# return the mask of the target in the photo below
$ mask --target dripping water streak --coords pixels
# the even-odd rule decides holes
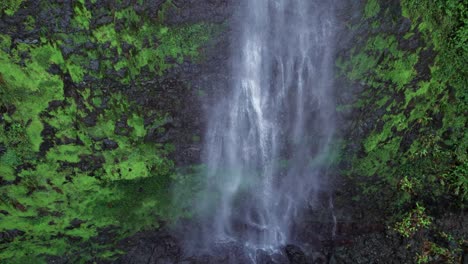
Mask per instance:
[[[237,14],[239,20],[236,26],[240,30],[233,38],[232,65],[232,81],[229,93],[210,109],[209,120],[204,160],[208,166],[205,197],[201,203],[202,237],[205,244],[236,241],[253,248],[274,250],[293,239],[291,228],[297,214],[313,200],[318,191],[324,188],[325,176],[322,170],[326,165],[329,146],[335,130],[333,92],[333,42],[334,28],[333,1],[311,0],[243,0]]]

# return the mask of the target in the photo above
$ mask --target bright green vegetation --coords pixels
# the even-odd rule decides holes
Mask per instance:
[[[403,236],[407,238],[414,236],[421,228],[428,228],[431,224],[431,218],[425,214],[425,208],[416,203],[416,208],[406,214],[401,221],[395,224],[395,230]]]
[[[99,117],[95,126],[88,127],[80,121],[87,112],[77,107],[77,103],[90,103],[82,97],[78,102],[67,97],[62,106],[49,112],[43,122],[53,127],[58,141],[42,155],[30,148],[26,156],[20,152],[25,150],[15,146],[8,136],[8,128],[14,124],[7,121],[3,128],[2,142],[7,142],[7,153],[2,156],[2,175],[7,184],[0,188],[2,231],[19,229],[25,234],[2,246],[1,259],[13,259],[20,263],[25,263],[28,258],[39,260],[38,254],[51,255],[69,255],[80,254],[80,261],[92,256],[109,257],[119,252],[111,252],[108,245],[95,244],[91,238],[112,227],[116,238],[146,228],[154,227],[160,217],[166,217],[170,208],[168,188],[174,164],[166,158],[168,146],[144,142],[146,133],[139,108],[130,104],[119,94],[114,94],[106,108],[92,110],[98,112]],[[125,123],[126,134],[117,133],[116,124],[130,112],[131,116]],[[148,126],[157,126],[164,121],[164,117],[158,117]],[[26,129],[19,127],[18,136],[28,138]],[[106,147],[108,141],[116,145],[112,148]],[[27,164],[26,168],[17,168],[21,164]],[[33,141],[29,139],[29,146],[34,145]]]
[[[81,82],[86,75],[99,79],[109,77],[109,71],[117,72],[111,77],[124,83],[128,83],[137,77],[142,69],[147,69],[160,75],[175,65],[173,61],[180,64],[186,57],[195,60],[199,57],[199,50],[219,28],[213,25],[201,23],[184,26],[167,27],[162,23],[164,16],[164,11],[173,7],[171,1],[167,1],[158,13],[157,23],[144,15],[138,15],[131,6],[112,13],[112,22],[90,29],[90,21],[93,16],[84,1],[78,2],[74,9],[75,15],[71,23],[75,33],[71,35],[59,33],[54,35],[54,43],[71,49],[82,46],[89,46],[90,48],[68,55],[61,66],[64,70],[68,71],[74,82]],[[94,11],[98,14],[109,11],[99,9]]]
[[[112,259],[120,253],[114,245],[119,239],[147,228],[155,228],[160,221],[171,221],[188,213],[186,203],[171,204],[171,187],[177,184],[181,194],[188,195],[196,185],[174,169],[174,163],[167,157],[175,146],[151,142],[146,139],[149,130],[162,130],[168,116],[142,107],[131,101],[118,89],[103,86],[101,79],[106,78],[116,80],[122,85],[140,77],[140,74],[160,74],[188,58],[195,60],[200,58],[199,51],[217,29],[213,25],[202,24],[175,26],[164,26],[164,11],[174,7],[169,0],[164,4],[155,21],[144,15],[139,15],[130,7],[112,11],[112,21],[94,28],[91,21],[96,13],[110,12],[94,8],[96,1],[79,0],[74,4],[74,16],[70,25],[75,31],[69,34],[44,32],[39,43],[14,42],[9,35],[0,35],[0,232],[2,236],[0,243],[0,260],[9,263],[45,263],[50,256],[68,257],[70,263],[82,263],[99,259]],[[22,1],[5,1],[0,6],[2,11],[11,16]],[[31,30],[35,27],[35,17],[27,16],[24,28]],[[106,241],[98,240],[97,236],[107,237]],[[64,48],[73,49],[71,53],[63,52]],[[42,8],[54,8],[45,4]],[[92,66],[94,60],[98,65]]]
[[[468,197],[468,163],[467,154],[468,142],[467,125],[468,67],[468,24],[467,6],[460,1],[427,1],[403,0],[401,3],[402,15],[412,20],[411,28],[404,37],[400,35],[380,32],[378,27],[366,37],[358,37],[359,44],[354,48],[350,58],[340,58],[337,63],[342,72],[349,80],[359,82],[367,87],[353,107],[361,113],[354,129],[364,131],[361,149],[352,153],[354,161],[345,172],[361,185],[361,192],[365,195],[372,195],[380,204],[382,211],[386,213],[397,231],[406,237],[413,237],[415,233],[423,229],[432,229],[431,215],[438,216],[449,210],[459,210],[467,207]],[[380,10],[379,1],[369,0],[364,11],[364,17],[370,22],[376,21],[399,26],[388,10]],[[382,18],[374,18],[379,12],[391,21],[382,21]],[[373,126],[363,125],[370,122]]]
[[[375,16],[379,13],[380,9],[380,5],[378,1],[379,0],[371,0],[367,1],[364,12],[364,17],[366,18],[370,18]]]
[[[24,0],[2,0],[2,1],[0,4],[0,14],[3,13],[4,13],[10,16],[14,15],[21,5]]]

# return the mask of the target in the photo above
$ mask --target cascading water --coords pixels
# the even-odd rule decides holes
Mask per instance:
[[[203,217],[202,239],[206,244],[234,241],[241,243],[249,248],[274,249],[288,242],[291,238],[291,226],[298,213],[313,202],[324,177],[323,173],[334,131],[333,72],[333,48],[334,26],[333,1],[313,0],[242,0],[237,14],[239,19],[238,25],[239,33],[233,37],[232,66],[233,81],[228,94],[218,100],[219,104],[210,109],[204,157],[208,168],[205,196],[200,206],[200,213]]]

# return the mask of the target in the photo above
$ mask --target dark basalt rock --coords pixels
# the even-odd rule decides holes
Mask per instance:
[[[97,122],[97,114],[95,112],[91,112],[93,113],[89,113],[86,117],[83,118],[83,122],[86,126],[91,127],[96,126]]]
[[[124,240],[119,244],[124,248],[129,249],[127,254],[116,261],[115,264],[147,264],[170,263],[178,263],[181,255],[181,250],[176,241],[175,238],[171,237],[166,231],[161,231],[156,233],[140,233],[133,237]]]
[[[80,161],[79,163],[74,166],[76,166],[82,171],[94,171],[102,167],[102,166],[105,162],[105,161],[104,157],[100,156],[86,155],[80,157]]]
[[[7,243],[13,241],[16,237],[21,236],[25,234],[25,232],[20,230],[14,229],[13,230],[9,230],[2,232],[0,232],[0,244]]]
[[[129,135],[131,131],[131,127],[128,126],[127,121],[127,117],[125,116],[124,115],[121,119],[116,122],[115,126],[114,133],[118,135],[127,136]]]
[[[288,245],[285,247],[285,251],[288,258],[291,264],[307,264],[307,262],[305,254],[300,247],[299,247],[295,245]]]
[[[67,58],[71,55],[75,53],[76,53],[77,49],[73,46],[66,45],[62,45],[60,48],[63,56],[66,58]]]
[[[94,25],[95,26],[99,26],[111,23],[113,20],[114,19],[110,16],[105,16],[101,17],[95,20]]]
[[[71,230],[77,228],[78,228],[84,223],[86,222],[76,218],[71,221],[69,226],[64,229],[69,230]]]
[[[235,1],[222,0],[207,0],[203,1],[193,0],[174,0],[173,4],[178,7],[178,10],[172,10],[167,14],[169,24],[195,23],[202,22],[206,22],[221,23],[225,21],[225,19],[231,15],[233,10],[232,4],[235,4]]]
[[[0,143],[0,156],[1,156],[6,153],[7,148],[6,147],[3,143]]]
[[[104,139],[103,142],[103,150],[113,150],[118,148],[119,147],[118,143],[112,140],[108,139]]]
[[[90,62],[89,69],[94,71],[98,71],[99,70],[99,66],[100,66],[99,60],[91,60]]]

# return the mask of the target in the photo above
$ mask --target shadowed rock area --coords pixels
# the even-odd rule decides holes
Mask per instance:
[[[244,37],[244,30],[255,27],[257,12],[275,13],[272,7],[245,11],[243,1],[231,0],[70,1],[29,1],[5,0],[0,5],[0,262],[16,264],[37,263],[197,264],[214,263],[300,264],[383,263],[468,263],[468,219],[466,215],[466,88],[466,4],[452,0],[431,2],[408,0],[346,0],[322,1],[303,14],[288,1],[268,1],[286,5],[283,20],[279,21],[272,17]],[[232,211],[222,217],[215,212],[194,216],[206,180],[199,176],[205,172],[207,143],[218,140],[237,151],[235,166],[243,158],[248,158],[253,168],[262,163],[243,151],[261,140],[226,143],[226,134],[243,134],[228,125],[221,125],[213,141],[208,134],[215,118],[239,124],[246,130],[257,125],[252,117],[227,118],[223,113],[243,107],[252,98],[240,97],[237,103],[228,103],[239,80],[254,71],[246,65],[232,62],[232,58],[241,55],[242,38],[266,34],[260,45],[268,56],[284,59],[293,54],[293,69],[299,69],[303,46],[294,40],[297,25],[328,21],[325,13],[314,9],[333,2],[334,42],[311,51],[333,47],[330,55],[333,106],[318,109],[316,98],[295,96],[296,81],[302,77],[312,86],[319,82],[311,79],[313,65],[304,66],[301,76],[293,72],[287,107],[273,99],[263,106],[264,121],[273,116],[283,131],[277,135],[278,141],[287,141],[278,151],[277,169],[271,195],[280,201],[285,192],[296,198],[293,203],[263,204],[255,203],[263,193],[257,187],[234,196],[221,187],[213,189],[237,206],[218,206],[215,211]],[[302,156],[317,152],[328,138],[319,135],[321,131],[333,132],[336,139],[329,142],[331,151],[324,159],[330,164],[313,172],[320,176],[288,177],[288,173],[310,171],[309,160]],[[274,78],[269,80],[272,88],[280,82],[281,62],[260,62]],[[262,239],[264,233],[278,234],[277,230],[260,231],[251,223],[285,227],[280,233],[288,239]],[[306,117],[300,129],[293,128],[298,116],[292,109],[301,105]],[[312,177],[320,183],[311,196],[304,195]],[[322,115],[322,122],[313,122],[321,112],[333,112],[333,129],[326,126],[332,116]],[[297,213],[278,222],[271,220],[287,214],[289,208],[297,208]],[[236,239],[215,243],[211,240],[221,234]],[[274,99],[274,91],[268,91],[258,98]],[[289,136],[296,129],[301,142]],[[248,69],[244,75],[232,73],[236,66],[238,71]],[[246,250],[246,240],[258,245]],[[268,250],[258,244],[276,244]],[[213,157],[222,157],[221,152],[211,151]],[[208,196],[209,203],[218,200]],[[316,52],[319,59],[325,52]],[[283,40],[276,43],[273,36]]]

